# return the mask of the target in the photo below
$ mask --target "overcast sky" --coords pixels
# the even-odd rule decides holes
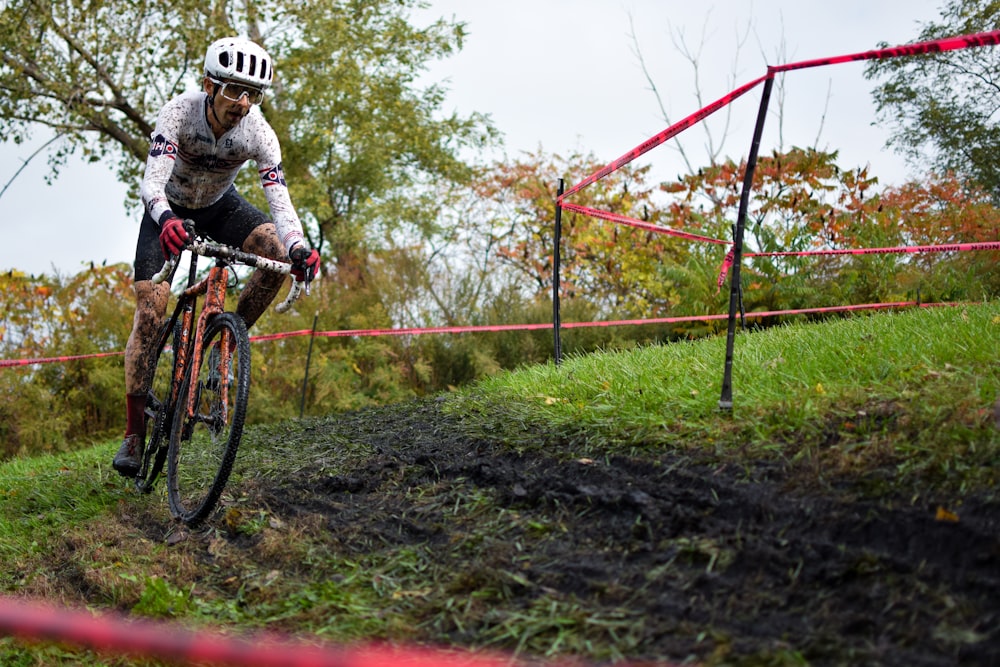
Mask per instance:
[[[705,105],[765,73],[767,65],[847,54],[914,40],[922,23],[938,19],[942,0],[726,0],[703,2],[651,0],[509,0],[502,2],[436,0],[418,17],[452,16],[467,23],[469,35],[462,53],[434,66],[429,77],[446,81],[451,92],[445,110],[488,113],[505,136],[507,156],[541,148],[548,153],[587,152],[608,163],[668,127],[637,58],[633,34],[672,123],[700,109],[692,67],[679,50],[681,40],[698,59],[698,86]],[[125,203],[126,185],[117,182],[110,167],[73,161],[51,187],[45,184],[47,164],[41,155],[28,164],[0,198],[0,225],[6,238],[0,246],[0,271],[15,268],[31,273],[75,273],[91,263],[132,261],[140,213]],[[838,149],[842,167],[867,166],[884,183],[902,183],[910,174],[900,159],[884,149],[886,133],[877,126],[862,62],[790,72],[784,76],[783,123],[773,116],[768,121],[760,152],[796,145]],[[760,96],[760,86],[733,104],[728,132],[723,130],[724,111],[679,135],[690,157],[697,163],[705,159],[706,127],[717,141],[726,138],[723,154],[738,159],[748,150]],[[41,132],[36,146],[0,144],[0,189],[5,186],[43,140]],[[666,143],[639,158],[661,178],[674,178],[683,170],[676,148]]]

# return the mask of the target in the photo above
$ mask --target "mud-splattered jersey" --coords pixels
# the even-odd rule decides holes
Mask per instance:
[[[258,107],[253,107],[237,126],[216,140],[208,120],[208,95],[203,92],[190,92],[178,96],[163,106],[154,129],[140,192],[143,203],[153,219],[161,223],[171,213],[170,202],[190,209],[200,209],[215,203],[233,184],[239,171],[246,162],[252,160],[256,163],[269,207],[280,238],[287,249],[303,241],[302,227],[291,201],[282,171],[280,146],[275,134]]]

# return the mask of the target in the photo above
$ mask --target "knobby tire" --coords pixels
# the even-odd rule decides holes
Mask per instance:
[[[193,364],[189,365],[175,408],[167,459],[168,498],[172,514],[190,526],[198,525],[212,513],[230,476],[242,434],[250,389],[250,345],[246,328],[241,316],[226,312],[213,317],[205,329],[198,376],[192,377]],[[232,375],[231,383],[219,373],[219,363],[213,358],[212,351],[215,346],[222,350],[220,360],[228,356]],[[186,405],[192,392],[195,396],[195,413],[189,416]],[[224,337],[235,343],[229,352],[221,342]]]
[[[149,493],[152,489],[155,481],[162,470],[167,454],[167,443],[172,420],[171,388],[180,336],[180,321],[168,319],[162,324],[157,336],[157,342],[150,355],[148,370],[148,389],[145,410],[145,421],[146,437],[140,470],[135,479],[135,486],[140,492]]]

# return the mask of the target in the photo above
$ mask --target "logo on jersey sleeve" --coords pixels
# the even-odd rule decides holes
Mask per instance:
[[[260,176],[263,187],[266,187],[278,185],[287,187],[284,177],[282,167],[280,164],[274,167],[260,170]]]
[[[158,157],[162,155],[175,160],[179,149],[175,143],[166,139],[162,134],[158,134],[152,141],[149,153],[149,157]]]

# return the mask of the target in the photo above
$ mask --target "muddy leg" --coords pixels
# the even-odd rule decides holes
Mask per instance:
[[[156,342],[156,336],[165,314],[171,286],[165,282],[155,286],[150,280],[135,282],[136,307],[132,329],[125,350],[125,386],[127,394],[144,394],[148,390],[150,353]]]
[[[236,311],[244,320],[248,328],[255,323],[275,298],[285,279],[285,275],[258,270],[252,274],[240,296]],[[279,240],[274,225],[269,223],[257,227],[249,236],[243,246],[243,250],[281,261],[288,261],[287,252]]]

